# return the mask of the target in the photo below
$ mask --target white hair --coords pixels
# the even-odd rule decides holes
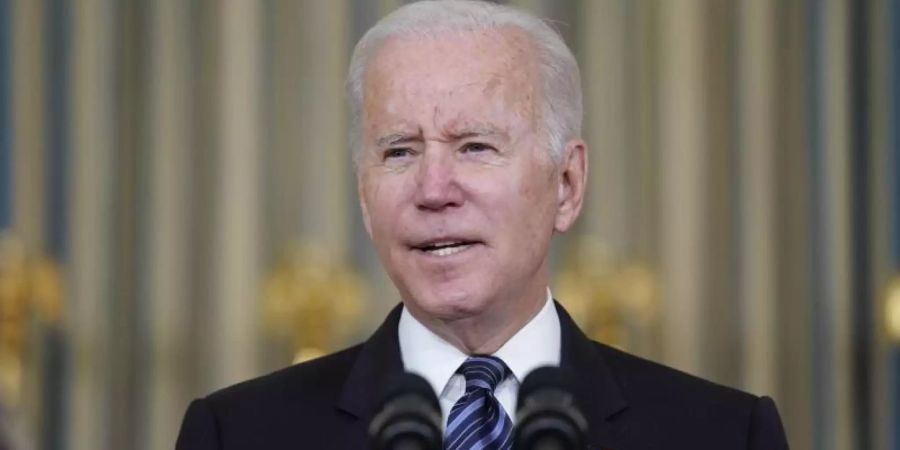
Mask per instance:
[[[542,95],[539,111],[549,153],[554,161],[560,162],[567,140],[580,137],[582,122],[582,98],[579,69],[574,56],[557,31],[540,18],[514,7],[477,0],[424,0],[403,6],[382,19],[365,34],[356,45],[350,61],[347,80],[347,91],[350,103],[350,136],[355,162],[359,155],[361,146],[363,104],[364,96],[363,87],[369,60],[386,41],[394,37],[406,37],[427,38],[450,32],[468,32],[511,27],[519,28],[529,37],[537,59]]]

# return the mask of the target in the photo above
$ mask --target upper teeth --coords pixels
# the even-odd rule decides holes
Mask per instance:
[[[459,241],[444,241],[442,242],[436,242],[429,245],[429,247],[444,247],[448,246],[461,244],[461,242]]]
[[[431,248],[425,251],[431,254],[438,256],[446,256],[454,254],[463,251],[471,246],[471,244],[461,245],[454,245],[455,243],[451,243],[447,244],[436,244]],[[442,247],[441,245],[446,245]]]

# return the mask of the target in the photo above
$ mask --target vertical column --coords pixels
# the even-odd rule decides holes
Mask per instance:
[[[147,263],[146,319],[149,323],[149,372],[143,404],[147,411],[145,426],[139,429],[144,435],[134,440],[147,449],[173,448],[183,412],[187,404],[186,379],[188,359],[185,343],[189,341],[190,298],[187,293],[189,270],[187,204],[191,166],[190,149],[187,143],[191,120],[188,86],[188,74],[190,63],[187,52],[187,4],[178,0],[163,0],[153,3],[151,11],[149,68],[152,72],[149,96],[149,182],[147,234],[144,238]]]
[[[302,58],[302,53],[310,44],[303,40],[302,23],[307,2],[272,2],[266,10],[270,26],[266,27],[267,40],[271,41],[270,58],[266,97],[268,133],[269,143],[266,156],[265,196],[268,208],[266,228],[268,264],[282,257],[287,243],[298,238],[298,234],[303,231],[302,223],[308,210],[303,197],[298,198],[304,191],[304,176],[297,176],[298,171],[307,166],[309,154],[338,150],[307,146],[301,133],[302,113],[302,99],[306,93],[303,72],[316,70],[319,64],[308,64],[309,60]]]
[[[631,255],[639,264],[646,265],[652,276],[651,283],[658,283],[659,240],[660,236],[659,208],[660,200],[659,172],[666,169],[660,166],[659,124],[659,67],[660,47],[658,20],[658,2],[625,2],[627,23],[626,28],[625,51],[626,63],[625,81],[628,96],[625,129],[629,165],[627,201],[631,208],[629,224]],[[639,354],[655,359],[660,358],[659,299],[657,295],[648,306],[646,325],[635,333],[635,340],[631,349]]]
[[[329,260],[293,261],[300,264],[347,264],[354,257],[361,266],[373,256],[364,234],[354,234],[361,226],[354,228],[354,213],[357,209],[355,184],[348,145],[344,85],[350,42],[351,11],[348,0],[326,2],[279,2],[271,5],[271,39],[274,44],[271,50],[271,88],[267,93],[271,143],[267,156],[266,200],[272,220],[267,225],[267,265],[283,264],[285,257],[308,259],[317,254]],[[370,19],[375,20],[377,2],[371,2],[366,8]],[[371,297],[386,303],[395,300],[393,296],[382,295]],[[272,362],[284,364],[282,353],[280,359]],[[361,248],[353,248],[357,241]]]
[[[814,391],[813,386],[814,371],[812,349],[814,345],[812,309],[812,239],[810,239],[812,198],[810,184],[812,170],[808,150],[811,145],[811,115],[813,111],[809,106],[810,89],[809,19],[806,2],[777,2],[777,48],[775,68],[779,82],[773,86],[780,106],[773,113],[778,140],[775,165],[777,194],[774,200],[776,212],[776,233],[775,257],[778,262],[775,279],[778,299],[777,312],[779,319],[792,325],[779,327],[779,348],[777,372],[780,389],[779,408],[792,445],[801,448],[816,448],[813,444]]]
[[[736,125],[735,70],[737,2],[704,1],[701,30],[704,36],[702,66],[704,110],[703,134],[705,141],[705,180],[701,195],[705,213],[700,219],[704,222],[704,250],[701,270],[703,274],[703,292],[701,340],[703,344],[703,371],[706,376],[727,385],[739,385],[741,373],[739,304],[737,294],[737,205],[737,178]]]
[[[869,378],[870,386],[867,400],[870,406],[868,413],[868,426],[860,431],[869,435],[869,448],[889,449],[889,435],[891,427],[890,406],[891,391],[890,368],[891,344],[888,340],[884,317],[885,287],[889,285],[894,267],[891,256],[891,208],[883,205],[891,205],[890,179],[891,175],[890,146],[890,131],[896,127],[897,119],[891,120],[890,107],[891,92],[890,65],[891,58],[890,11],[889,0],[870,1],[871,7],[868,12],[869,29],[862,28],[856,31],[868,33],[868,62],[870,66],[868,78],[859,80],[867,83],[870,88],[867,96],[870,107],[870,125],[867,131],[871,133],[869,171],[871,175],[867,193],[870,197],[870,227],[866,232],[869,237],[868,244],[871,252],[872,272],[870,281],[874,288],[868,300],[868,307],[872,313],[870,330],[863,330],[871,333],[872,341],[868,363],[871,369]]]
[[[213,300],[209,311],[212,327],[212,370],[210,380],[214,387],[221,387],[255,375],[257,364],[257,350],[259,282],[260,178],[261,151],[260,128],[260,24],[259,5],[254,0],[240,0],[222,3],[220,11],[220,115],[218,119],[219,150],[216,180],[214,237]]]
[[[739,177],[738,196],[739,206],[738,233],[740,268],[739,299],[742,312],[742,344],[743,384],[749,391],[771,395],[777,394],[776,357],[778,333],[775,305],[774,272],[777,266],[774,254],[774,192],[775,186],[774,163],[774,90],[773,63],[775,51],[773,26],[775,19],[771,0],[738,3],[738,70],[739,131],[738,154]]]
[[[369,269],[370,285],[375,287],[366,293],[369,304],[362,307],[373,313],[363,316],[363,329],[373,329],[383,312],[392,306],[398,298],[393,287],[378,264],[360,221],[353,221],[359,216],[355,185],[356,181],[350,159],[344,86],[349,53],[352,48],[349,20],[351,14],[349,1],[341,0],[324,3],[303,3],[299,22],[301,49],[295,56],[301,64],[300,75],[305,81],[299,104],[299,133],[303,141],[301,171],[303,178],[300,195],[305,209],[299,228],[301,239],[315,245],[336,264]],[[385,2],[377,2],[381,8],[391,7]],[[319,61],[316,65],[305,64],[304,61]],[[353,257],[355,264],[348,264]]]
[[[219,387],[210,375],[215,372],[217,355],[213,350],[219,338],[218,323],[211,314],[219,307],[221,299],[215,298],[216,256],[215,248],[220,244],[214,238],[214,231],[219,219],[216,215],[217,179],[217,169],[219,165],[219,118],[222,106],[220,61],[222,56],[221,43],[220,2],[189,2],[189,41],[188,50],[191,62],[188,99],[191,105],[190,157],[191,177],[188,181],[189,223],[188,263],[191,276],[189,287],[190,307],[189,342],[186,349],[192,357],[186,381],[191,396],[207,395],[213,388]]]
[[[630,71],[626,77],[627,83],[633,83],[628,93],[632,100],[628,102],[632,111],[626,124],[628,149],[633,155],[632,190],[631,201],[639,205],[631,226],[635,229],[634,243],[636,255],[645,262],[654,262],[658,260],[659,217],[658,202],[660,164],[659,128],[658,99],[660,45],[658,19],[658,2],[626,2],[626,9],[629,23],[626,42]]]
[[[626,69],[625,44],[625,3],[619,0],[582,2],[579,17],[579,52],[584,91],[585,122],[584,131],[590,153],[591,168],[589,192],[581,226],[585,232],[599,237],[615,248],[617,255],[628,251],[631,243],[629,220],[634,205],[627,198],[629,177],[628,152],[633,151],[626,146],[626,134],[629,108],[626,103],[627,90],[625,73]]]
[[[16,232],[28,249],[43,249],[45,223],[44,198],[44,146],[45,106],[46,71],[44,53],[46,28],[45,24],[44,1],[16,0],[11,7],[13,18],[10,23],[13,35],[13,65],[11,99],[13,107],[13,157],[16,167],[12,189],[14,197],[11,201],[14,209],[12,215]]]
[[[874,304],[872,231],[873,187],[877,178],[872,170],[871,162],[874,156],[872,128],[873,114],[870,94],[872,87],[869,38],[873,28],[869,12],[875,1],[865,2],[849,2],[847,6],[848,46],[849,87],[848,148],[848,175],[850,179],[850,192],[848,209],[850,233],[850,250],[847,263],[850,277],[848,297],[848,307],[850,311],[850,335],[848,345],[848,363],[850,367],[851,386],[849,396],[853,407],[852,442],[854,448],[873,448],[871,434],[873,418],[871,414],[872,372],[871,358],[874,348],[874,337],[872,308]]]
[[[68,261],[69,251],[68,235],[70,210],[67,195],[69,188],[69,160],[71,151],[70,104],[70,56],[71,26],[70,3],[60,0],[49,0],[47,4],[47,45],[46,52],[48,74],[47,83],[47,146],[46,175],[47,187],[45,204],[47,221],[46,238],[48,255],[52,260],[64,265]],[[68,368],[65,362],[66,344],[60,329],[50,327],[45,334],[45,352],[42,363],[44,376],[42,381],[44,394],[43,403],[43,447],[53,449],[60,449],[64,446],[65,420],[65,392]]]
[[[895,273],[900,270],[900,128],[896,125],[900,119],[900,45],[895,44],[900,41],[900,0],[892,0],[889,7],[890,27],[890,35],[889,42],[895,43],[891,48],[889,59],[890,63],[889,72],[891,86],[889,112],[891,127],[889,139],[891,163],[887,168],[890,180],[891,210],[891,260]],[[891,432],[887,439],[893,450],[900,450],[900,345],[895,343],[890,352],[889,368],[890,404],[889,408],[890,418],[889,428]]]
[[[825,229],[823,245],[830,247],[833,253],[825,259],[826,290],[822,299],[827,302],[825,321],[831,328],[830,342],[826,341],[832,355],[831,367],[826,368],[834,375],[832,390],[833,403],[828,410],[834,413],[834,438],[831,442],[835,449],[852,448],[856,413],[852,396],[851,322],[853,315],[850,292],[851,254],[852,249],[850,240],[851,210],[849,186],[851,182],[849,170],[850,155],[849,114],[850,109],[849,74],[850,61],[848,45],[848,4],[846,0],[825,0],[825,24],[822,39],[824,63],[820,96],[825,100],[823,113],[822,146],[826,173],[819,188],[827,200],[824,221]]]
[[[13,231],[13,193],[14,181],[13,160],[14,125],[12,119],[13,109],[12,92],[13,52],[12,5],[9,0],[0,0],[0,241],[10,239],[10,235]],[[22,422],[32,417],[25,417],[33,405],[28,401],[33,399],[24,392],[16,392],[12,394],[18,398],[0,398],[0,411],[3,411],[5,418],[0,425],[0,446],[24,446],[19,437]],[[22,361],[18,375],[19,380],[33,379],[34,373],[29,373],[26,361]],[[26,384],[19,381],[17,387],[24,390]],[[5,373],[7,367],[0,367]],[[5,388],[8,383],[3,383]]]
[[[661,78],[660,89],[660,164],[664,169],[660,175],[660,226],[661,302],[663,357],[667,364],[698,374],[703,368],[703,344],[701,330],[705,321],[702,313],[706,298],[704,288],[706,281],[705,265],[707,224],[707,207],[704,194],[707,184],[707,148],[704,132],[706,121],[702,51],[705,38],[703,18],[704,3],[698,0],[689,0],[682,2],[662,2],[659,9],[660,25]]]
[[[70,342],[70,359],[69,398],[67,412],[68,433],[66,441],[75,444],[74,448],[106,449],[109,445],[111,420],[111,369],[110,365],[112,333],[110,329],[111,279],[112,275],[113,173],[114,141],[113,114],[113,36],[112,3],[108,0],[93,0],[81,3],[73,12],[72,85],[72,151],[71,168],[72,178],[69,200],[72,205],[72,216],[70,232],[71,251],[68,279],[70,289],[68,327]]]
[[[301,224],[302,234],[316,241],[340,262],[349,256],[350,211],[357,206],[350,202],[355,181],[349,160],[346,118],[343,89],[349,48],[348,7],[346,0],[340,1],[303,3],[300,25],[302,46],[294,57],[302,64],[301,74],[305,87],[300,102],[299,134],[303,139],[298,143],[304,161],[298,169],[303,174],[302,199],[307,208]],[[314,60],[317,64],[303,64]]]
[[[348,149],[343,87],[349,49],[348,6],[344,0],[331,2],[287,2],[274,4],[272,13],[273,29],[272,89],[268,97],[271,101],[272,145],[268,160],[271,213],[274,217],[272,248],[283,248],[286,239],[303,239],[316,242],[337,258],[347,258],[349,251],[350,213],[356,206],[351,200],[355,191]]]
[[[12,55],[12,48],[11,5],[10,0],[0,0],[0,230],[7,230],[12,225],[12,189],[13,185],[12,174],[12,149],[13,137],[11,89]]]
[[[11,119],[11,156],[14,169],[9,173],[11,218],[11,226],[16,237],[30,251],[42,251],[45,238],[44,216],[44,173],[45,81],[45,67],[44,46],[45,24],[44,3],[37,1],[15,0],[9,6],[6,14],[11,14],[7,29],[12,35],[10,90],[6,99],[12,109]],[[43,377],[42,369],[43,343],[38,340],[28,347],[31,357],[24,368],[26,379],[32,381],[23,385],[23,409],[34,436],[40,431],[44,390],[41,381]]]
[[[145,38],[149,22],[147,3],[134,0],[114,1],[112,22],[113,60],[113,160],[111,186],[112,209],[110,290],[112,299],[105,305],[109,318],[110,340],[109,366],[110,370],[110,422],[106,430],[110,434],[109,448],[133,448],[145,419],[141,415],[144,411],[141,395],[147,383],[147,334],[144,327],[147,303],[145,269],[142,252],[147,228],[147,180],[145,176],[148,151],[148,111],[149,63]]]
[[[851,393],[850,324],[852,313],[850,306],[850,247],[849,172],[849,136],[848,113],[849,104],[847,5],[843,0],[825,0],[819,5],[810,6],[815,19],[812,30],[814,91],[810,107],[815,111],[811,152],[813,203],[812,246],[814,253],[813,261],[814,349],[815,401],[820,402],[815,409],[816,419],[817,448],[828,449],[851,448],[852,426],[854,415]]]

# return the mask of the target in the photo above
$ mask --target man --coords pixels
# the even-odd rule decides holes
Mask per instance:
[[[550,295],[548,257],[551,236],[569,230],[581,210],[587,174],[586,143],[579,138],[581,123],[580,81],[576,61],[557,33],[535,17],[508,7],[472,1],[410,3],[381,21],[359,41],[351,61],[348,86],[354,116],[352,133],[360,202],[365,225],[382,262],[403,300],[367,343],[220,391],[191,403],[178,440],[178,449],[366,448],[366,431],[388,378],[404,370],[422,374],[438,393],[444,418],[445,448],[510,448],[518,385],[530,371],[541,365],[562,365],[578,375],[579,404],[589,422],[589,440],[593,449],[782,449],[787,447],[774,402],[710,383],[588,340]]]

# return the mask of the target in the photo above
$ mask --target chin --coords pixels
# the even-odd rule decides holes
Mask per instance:
[[[428,289],[419,296],[412,296],[409,301],[414,302],[416,308],[429,317],[447,321],[458,320],[480,315],[486,310],[489,305],[484,295],[477,295],[467,289],[446,289]]]

